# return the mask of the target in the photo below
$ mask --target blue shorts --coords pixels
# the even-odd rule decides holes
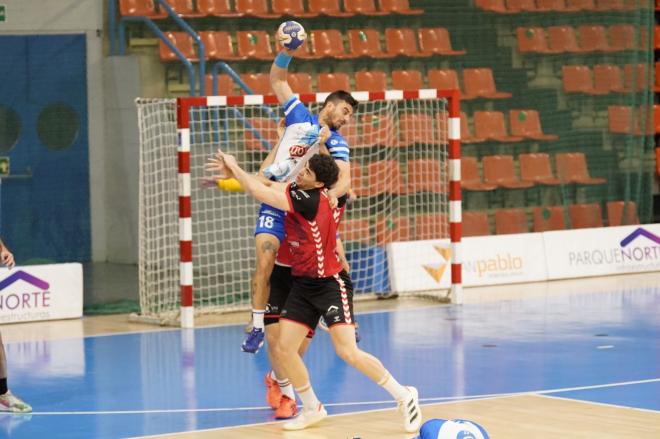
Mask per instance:
[[[256,226],[255,229],[255,235],[266,233],[270,234],[278,238],[281,243],[285,237],[284,224],[284,220],[286,212],[266,204],[261,204]]]

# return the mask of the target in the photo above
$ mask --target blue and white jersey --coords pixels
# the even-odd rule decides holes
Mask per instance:
[[[317,116],[310,113],[306,107],[297,97],[293,96],[283,106],[285,117],[285,131],[280,141],[274,162],[264,170],[264,175],[271,180],[283,182],[289,182],[294,180],[311,156],[319,152],[319,135],[320,127]],[[326,143],[329,152],[336,160],[349,161],[349,148],[345,139],[337,131],[331,130],[331,134]]]

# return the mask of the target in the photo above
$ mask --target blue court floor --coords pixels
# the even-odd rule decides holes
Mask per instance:
[[[652,287],[586,291],[579,294],[549,294],[542,297],[456,306],[438,305],[387,312],[360,313],[361,347],[379,357],[401,383],[417,386],[423,403],[530,392],[656,411],[660,411],[660,286]],[[0,414],[0,437],[23,438],[116,438],[179,432],[273,421],[272,411],[265,406],[262,378],[269,369],[264,351],[254,356],[240,352],[239,347],[244,335],[242,325],[76,338],[48,341],[7,343],[11,390],[33,405],[33,415]],[[386,392],[342,363],[333,353],[327,334],[319,332],[306,358],[317,393],[332,414],[393,407]]]

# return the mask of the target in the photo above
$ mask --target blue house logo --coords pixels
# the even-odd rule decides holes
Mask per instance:
[[[644,237],[654,242],[655,243],[660,245],[660,237],[659,237],[645,229],[640,227],[638,228],[626,237],[620,242],[621,247],[625,247],[635,240],[640,237]]]

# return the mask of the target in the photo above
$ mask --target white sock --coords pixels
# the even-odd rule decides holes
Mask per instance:
[[[253,327],[255,328],[264,329],[264,321],[265,309],[259,310],[256,309],[252,309]]]
[[[409,396],[410,392],[407,388],[403,386],[394,379],[389,372],[386,372],[386,375],[377,383],[382,387],[397,401],[403,400]]]
[[[280,380],[278,379],[277,381],[281,391],[283,395],[285,395],[291,399],[295,401],[295,395],[294,390],[292,385],[288,379]]]
[[[273,369],[272,371],[271,369],[270,374],[271,379],[272,379],[277,381],[278,379]]]
[[[308,384],[299,389],[295,389],[299,396],[303,404],[303,410],[318,410],[320,402],[315,394],[313,389],[309,383]]]

